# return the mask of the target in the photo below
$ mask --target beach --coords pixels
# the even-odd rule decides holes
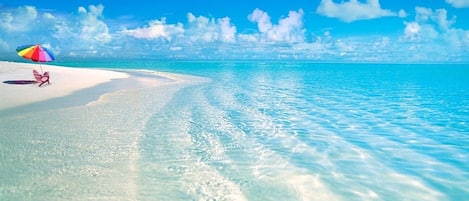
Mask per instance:
[[[0,79],[2,82],[9,81],[15,81],[34,80],[32,70],[35,69],[40,72],[42,67],[44,72],[49,71],[51,75],[50,83],[40,87],[36,84],[10,84],[2,83],[0,86],[0,98],[2,102],[0,106],[0,110],[2,109],[14,107],[65,96],[81,90],[89,88],[112,81],[120,80],[126,82],[126,84],[117,84],[121,87],[115,90],[144,87],[153,87],[164,84],[183,81],[183,78],[168,74],[162,73],[152,79],[147,76],[132,76],[125,72],[109,71],[111,70],[72,68],[32,63],[21,63],[0,61]],[[147,74],[156,73],[146,71]],[[144,71],[140,71],[142,74]]]
[[[38,84],[21,85],[0,83],[1,94],[0,121],[0,170],[0,199],[11,200],[84,200],[89,199],[122,200],[137,200],[137,161],[139,157],[139,142],[148,119],[168,102],[179,89],[208,80],[203,78],[192,76],[146,70],[109,70],[74,68],[46,65],[42,65],[43,69],[51,74],[50,83],[38,88]],[[39,69],[39,65],[8,62],[0,62],[0,80],[33,80],[32,69]]]

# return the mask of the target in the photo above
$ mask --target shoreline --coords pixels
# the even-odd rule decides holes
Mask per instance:
[[[39,71],[41,65],[33,63],[22,63],[16,62],[0,61],[0,92],[0,101],[1,99],[0,110],[11,110],[22,106],[31,105],[50,100],[58,99],[78,93],[82,96],[94,96],[83,99],[86,101],[92,101],[107,93],[115,91],[151,87],[184,81],[190,76],[146,70],[108,69],[69,67],[41,64],[43,69],[50,72],[50,84],[46,84],[41,87],[36,84],[9,84],[4,82],[8,81],[23,80],[34,80],[32,72],[33,68]]]
[[[28,200],[32,199],[45,200],[85,200],[95,197],[111,200],[138,200],[141,169],[140,165],[141,151],[140,142],[154,125],[152,118],[159,117],[166,106],[172,101],[179,90],[209,81],[209,79],[201,77],[148,70],[128,70],[124,69],[110,70],[80,69],[42,66],[51,72],[52,84],[40,88],[36,85],[13,85],[0,83],[1,98],[13,96],[9,101],[20,97],[24,99],[28,98],[31,92],[33,98],[16,103],[8,103],[3,99],[0,111],[0,144],[2,153],[0,166],[3,183],[0,187],[2,198],[9,200]],[[0,80],[11,79],[28,79],[32,74],[31,66],[0,61]],[[7,63],[10,67],[23,66],[27,69],[5,71]],[[90,76],[96,76],[95,80],[85,80]],[[71,79],[63,75],[75,75]],[[6,104],[15,106],[6,108]],[[58,76],[64,76],[60,80]]]
[[[129,78],[128,74],[116,72],[93,69],[88,69],[72,68],[57,66],[53,66],[41,64],[44,71],[48,71],[50,74],[50,84],[46,84],[40,87],[36,84],[28,84],[24,85],[12,84],[3,83],[7,81],[24,80],[34,80],[32,72],[33,69],[39,70],[41,68],[39,64],[26,63],[8,62],[0,61],[0,90],[1,91],[0,98],[3,102],[0,106],[0,110],[11,108],[65,96],[72,94],[74,92],[108,82],[114,79],[118,79]]]

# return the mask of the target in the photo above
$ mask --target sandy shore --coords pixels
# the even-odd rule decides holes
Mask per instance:
[[[10,84],[4,83],[9,81],[28,80],[34,80],[32,70],[35,69],[40,72],[40,65],[32,63],[21,63],[0,61],[0,98],[1,102],[0,106],[0,110],[28,104],[64,96],[69,95],[75,92],[114,80],[130,79],[130,74],[123,71],[119,72],[110,70],[90,69],[64,67],[42,64],[43,71],[50,71],[50,83],[40,87],[36,84]],[[137,82],[146,82],[146,84],[163,84],[165,81],[141,77]],[[178,79],[168,74],[165,76],[163,72],[159,77],[166,81]],[[127,83],[135,83],[135,79]]]
[[[139,200],[141,181],[140,175],[147,170],[140,165],[141,151],[146,145],[139,144],[147,134],[161,132],[154,129],[158,126],[161,119],[172,112],[166,113],[166,106],[173,101],[176,93],[184,88],[208,81],[208,79],[194,76],[146,70],[131,70],[119,69],[105,70],[62,67],[43,65],[43,69],[51,73],[51,84],[41,87],[36,84],[20,85],[3,83],[4,81],[33,79],[32,69],[40,69],[39,65],[7,62],[0,62],[0,171],[0,200]]]

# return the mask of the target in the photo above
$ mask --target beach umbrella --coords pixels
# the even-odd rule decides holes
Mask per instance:
[[[18,55],[26,59],[41,63],[53,61],[55,58],[54,54],[49,50],[39,45],[25,45],[17,47],[16,52],[17,50]],[[40,64],[41,70],[42,72],[42,67]]]

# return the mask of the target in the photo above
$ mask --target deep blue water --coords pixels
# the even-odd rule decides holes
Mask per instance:
[[[139,192],[137,196],[140,200],[411,200],[469,200],[469,65],[421,64],[329,64],[302,62],[207,62],[131,61],[133,62],[56,63],[57,65],[108,68],[147,69],[194,75],[210,78],[210,82],[184,88],[178,91],[166,105],[152,114],[142,129],[143,134],[138,143],[139,158],[136,164]]]

